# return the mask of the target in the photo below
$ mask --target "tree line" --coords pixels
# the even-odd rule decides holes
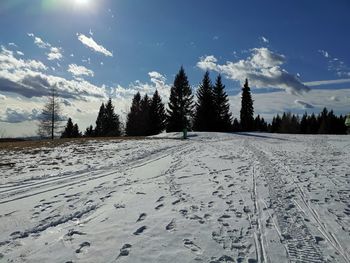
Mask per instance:
[[[347,134],[347,128],[345,124],[346,116],[336,116],[332,110],[328,111],[325,107],[322,112],[317,115],[313,113],[309,115],[305,112],[301,118],[297,115],[289,113],[283,113],[283,116],[278,115],[273,118],[272,123],[268,125],[267,132],[280,133],[303,134]]]
[[[216,132],[250,132],[255,131],[276,133],[329,134],[346,134],[345,117],[336,115],[325,108],[319,115],[305,113],[302,117],[289,113],[277,114],[269,125],[260,115],[254,116],[254,104],[248,81],[243,85],[241,99],[241,107],[239,119],[232,117],[228,96],[223,85],[221,75],[217,76],[214,83],[210,79],[209,71],[205,73],[195,95],[193,94],[185,70],[182,66],[176,76],[170,91],[169,101],[166,108],[157,90],[150,98],[146,93],[143,97],[139,92],[134,95],[126,121],[125,128],[121,122],[119,115],[115,113],[115,109],[110,98],[107,103],[102,103],[94,126],[90,125],[83,134],[70,117],[60,137],[65,138],[71,138],[84,136],[91,137],[138,136],[146,136],[159,134],[163,131],[170,132],[180,132],[184,130]],[[46,114],[47,123],[45,127],[49,130],[58,126],[49,123],[57,119],[57,111],[52,114]],[[50,107],[45,107],[46,113],[54,108],[58,108],[56,99],[53,99]],[[53,131],[47,133],[53,136]],[[196,100],[193,99],[196,94]]]

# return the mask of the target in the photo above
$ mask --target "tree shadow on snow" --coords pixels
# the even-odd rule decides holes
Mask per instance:
[[[235,133],[233,134],[239,135],[251,137],[261,138],[268,139],[272,139],[284,141],[290,141],[290,140],[286,138],[282,138],[278,137],[270,136],[260,134],[252,133],[240,132]]]

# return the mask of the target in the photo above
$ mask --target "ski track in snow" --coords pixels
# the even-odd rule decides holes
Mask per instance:
[[[129,141],[91,141],[87,143],[65,145],[52,149],[46,148],[20,151],[0,151],[1,164],[12,163],[0,167],[0,262],[243,262],[339,262],[350,263],[350,159],[349,136],[307,136],[247,133],[249,134],[192,133],[187,141],[159,137],[151,140]]]

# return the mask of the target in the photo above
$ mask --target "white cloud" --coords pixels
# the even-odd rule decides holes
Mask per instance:
[[[97,98],[106,98],[105,87],[98,87],[84,80],[68,80],[64,78],[46,74],[44,72],[47,68],[41,61],[17,59],[13,56],[13,52],[1,47],[0,58],[0,91],[7,92],[16,93],[28,98],[47,96],[49,93],[52,87],[56,88],[61,97],[65,98],[84,99],[82,100]]]
[[[263,41],[261,42],[268,44],[269,42],[269,41],[266,37],[262,36],[259,38]]]
[[[330,56],[328,52],[324,50],[319,50],[317,51],[325,57],[325,58],[329,58]]]
[[[340,99],[336,96],[331,96],[330,99],[332,101],[339,101]]]
[[[0,100],[5,100],[7,97],[4,95],[0,94]]]
[[[222,65],[218,64],[218,60],[213,56],[201,57],[199,62],[196,65],[203,70],[210,70],[218,72],[224,75],[228,78],[243,83],[247,77],[251,85],[260,88],[272,87],[282,89],[289,93],[298,94],[309,91],[309,88],[300,81],[298,77],[289,73],[280,67],[285,63],[285,56],[280,54],[275,53],[266,48],[256,48],[251,50],[251,56],[244,60],[240,60],[236,62],[231,62],[229,61]]]
[[[40,114],[38,110],[36,109],[32,109],[32,111],[28,111],[20,108],[6,108],[6,110],[2,116],[1,117],[0,121],[4,122],[13,123],[19,123],[24,121],[37,120]]]
[[[345,62],[338,58],[333,58],[330,54],[330,53],[324,50],[318,50],[318,51],[328,62],[328,70],[334,72],[339,77],[350,77],[350,67],[348,67],[345,63]]]
[[[18,46],[14,43],[12,42],[7,44],[10,46],[16,47]]]
[[[131,83],[129,85],[127,88],[125,88],[119,85],[113,90],[113,94],[118,98],[131,99],[139,91],[142,95],[147,94],[150,96],[152,96],[156,89],[164,101],[167,101],[170,94],[171,85],[166,83],[166,77],[160,73],[155,71],[153,71],[148,73],[150,78],[150,82],[144,83],[138,80]]]
[[[50,51],[51,52],[47,53],[47,59],[51,61],[54,60],[61,60],[63,56],[62,53],[62,48],[52,46],[50,43],[46,42],[45,42],[40,38],[31,33],[26,34],[30,37],[31,37],[34,39],[34,43],[40,48],[45,49],[49,49]]]
[[[61,60],[61,59],[63,56],[61,52],[62,51],[61,48],[53,47],[50,48],[50,53],[47,54],[48,58],[48,60]]]
[[[333,80],[324,80],[318,81],[304,82],[305,85],[310,86],[314,86],[327,85],[336,84],[349,83],[350,81],[350,79],[337,79]]]
[[[73,76],[89,76],[93,77],[94,76],[94,72],[92,70],[88,69],[87,68],[83,66],[79,66],[75,64],[70,64],[68,70]]]
[[[32,33],[31,33],[26,34],[30,37],[32,37],[34,40],[34,44],[36,45],[40,48],[47,49],[45,48],[50,48],[51,46],[52,45],[48,43],[43,41],[41,38],[36,36]]]
[[[20,51],[16,51],[17,55],[22,56],[24,56],[24,53]]]
[[[47,70],[47,68],[42,62],[34,60],[27,60],[19,59],[15,58],[13,52],[9,50],[8,50],[3,46],[1,46],[0,55],[0,62],[1,68],[0,66],[0,71],[23,70]]]
[[[104,47],[101,45],[97,44],[93,38],[92,37],[88,37],[83,34],[78,34],[78,40],[83,44],[91,49],[96,52],[104,54],[106,56],[114,57],[113,56],[113,54]]]
[[[217,61],[218,61],[213,55],[209,55],[211,56],[201,57],[199,62],[197,62],[197,67],[198,67],[203,70],[211,70],[216,71],[218,68]]]

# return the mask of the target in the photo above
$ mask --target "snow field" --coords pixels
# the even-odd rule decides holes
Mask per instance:
[[[166,134],[139,141],[93,141],[83,144],[68,144],[51,149],[27,150],[22,152],[0,151],[1,163],[10,162],[16,164],[12,167],[0,166],[0,261],[9,262],[258,262],[350,262],[350,140],[349,136],[301,136],[295,135],[195,133],[187,140],[177,140],[179,134]]]

